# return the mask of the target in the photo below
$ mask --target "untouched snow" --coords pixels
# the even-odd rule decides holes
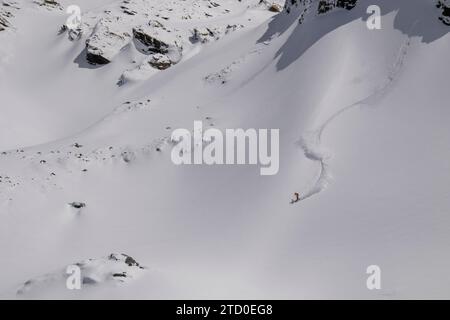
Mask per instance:
[[[449,298],[450,200],[450,136],[448,98],[450,29],[441,18],[446,11],[433,0],[359,0],[352,10],[337,8],[323,14],[317,14],[318,0],[301,0],[278,13],[268,10],[272,2],[247,1],[61,0],[56,8],[25,0],[3,1],[16,4],[8,18],[9,26],[0,31],[0,245],[1,253],[0,298],[84,298],[113,298],[296,298],[361,298],[366,299]],[[257,166],[175,166],[171,160],[171,132],[178,127],[192,130],[195,119],[215,128],[280,128],[280,172],[275,176],[260,176]],[[171,66],[162,71],[149,65],[155,50],[138,40],[132,29],[144,25],[160,35],[170,31],[171,52],[156,53]],[[65,268],[78,260],[85,277],[97,279],[78,290],[65,290]],[[83,11],[80,37],[71,40],[69,32],[59,32],[68,17],[65,7],[77,3]],[[366,267],[377,264],[382,269],[382,290],[366,289]],[[366,8],[375,3],[382,8],[382,30],[368,30]],[[87,62],[86,40],[107,55],[109,63],[93,65]],[[110,252],[126,252],[146,268],[126,265],[125,256],[109,259]],[[131,276],[125,282],[111,275],[125,272]],[[301,202],[289,204],[294,192],[300,193]],[[149,23],[158,20],[164,27]]]

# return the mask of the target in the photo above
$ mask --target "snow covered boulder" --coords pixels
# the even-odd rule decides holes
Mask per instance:
[[[112,253],[107,257],[95,259],[87,259],[52,273],[46,274],[26,281],[17,291],[17,295],[28,297],[38,297],[44,295],[52,294],[59,295],[62,290],[67,292],[68,288],[69,277],[75,275],[79,275],[80,289],[92,289],[99,286],[106,286],[111,285],[115,286],[125,284],[137,278],[141,275],[145,268],[129,255]],[[79,272],[73,273],[73,269],[78,269]]]
[[[148,23],[149,24],[137,26],[133,29],[133,37],[145,47],[140,49],[146,52],[166,54],[170,52],[177,51],[181,51],[181,47],[180,42],[176,35],[170,30],[166,28],[159,21],[153,20]]]
[[[172,61],[170,60],[168,56],[162,54],[156,53],[158,54],[153,54],[149,60],[148,61],[149,64],[153,67],[160,70],[164,70],[168,68],[172,65]]]
[[[83,34],[83,29],[80,27],[73,29],[69,28],[65,25],[62,25],[58,32],[58,36],[67,32],[68,34],[68,39],[71,41],[75,41],[81,39],[81,38]]]
[[[94,64],[106,64],[112,61],[115,56],[132,40],[132,36],[126,27],[127,23],[124,23],[123,18],[118,16],[114,16],[112,17],[105,17],[100,20],[95,27],[93,34],[86,41],[86,57],[89,63]]]
[[[358,0],[320,0],[318,6],[318,12],[319,14],[323,14],[332,10],[337,7],[337,8],[341,8],[349,10],[353,9],[356,5]]]

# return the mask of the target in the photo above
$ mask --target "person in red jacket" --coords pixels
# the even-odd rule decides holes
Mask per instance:
[[[300,196],[298,192],[295,192],[294,195],[294,199],[291,200],[291,203],[295,203],[300,201]]]

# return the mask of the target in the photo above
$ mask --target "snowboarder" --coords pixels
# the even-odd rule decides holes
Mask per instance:
[[[291,200],[291,204],[295,203],[300,201],[300,196],[298,192],[295,192],[294,195],[294,199]]]

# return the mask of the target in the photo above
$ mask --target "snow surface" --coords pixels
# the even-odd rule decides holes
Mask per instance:
[[[255,1],[59,0],[60,6],[39,5],[43,1],[7,0],[14,8],[0,5],[0,12],[11,11],[7,27],[0,32],[0,249],[1,253],[0,298],[124,299],[207,298],[361,298],[365,299],[450,298],[450,147],[448,95],[450,28],[438,19],[443,14],[434,0],[360,0],[352,11],[338,8],[324,14],[317,14],[317,0],[303,0],[278,14],[268,10],[270,3]],[[257,166],[175,166],[170,159],[172,130],[179,128],[193,129],[194,119],[216,128],[280,128],[280,172],[274,176],[260,176]],[[133,28],[157,19],[183,47],[178,61],[163,71],[147,64],[152,57],[133,36]],[[93,274],[98,280],[78,290],[66,290],[64,268],[81,260],[88,277]],[[68,32],[59,32],[68,17],[64,9],[74,3],[83,9],[81,38],[70,40]],[[89,38],[107,54],[111,63],[95,66],[86,60],[86,42]],[[382,290],[366,289],[366,267],[375,264],[382,269]],[[366,8],[375,3],[382,8],[382,30],[368,30]],[[146,267],[134,274],[125,263],[108,260],[110,252],[125,252]],[[111,276],[118,272],[131,272],[131,280],[118,283]],[[290,205],[294,192],[299,192],[302,200]],[[118,41],[114,34],[129,33]],[[79,210],[70,204],[85,203]],[[112,25],[103,29],[105,20]]]

